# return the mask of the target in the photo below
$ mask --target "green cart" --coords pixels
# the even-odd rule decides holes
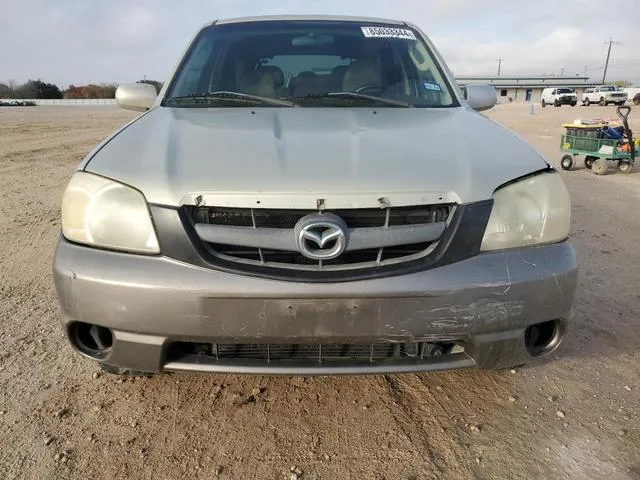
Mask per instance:
[[[608,138],[603,131],[603,126],[611,126],[602,124],[592,125],[582,125],[564,124],[565,134],[561,136],[560,151],[565,154],[561,159],[561,166],[563,170],[571,170],[575,164],[574,156],[585,155],[584,165],[598,175],[603,175],[607,173],[609,161],[615,161],[620,172],[629,173],[635,161],[636,149],[640,148],[640,140],[634,140],[632,133],[628,125],[628,118],[631,107],[618,107],[617,112],[622,124],[622,138],[618,139]]]

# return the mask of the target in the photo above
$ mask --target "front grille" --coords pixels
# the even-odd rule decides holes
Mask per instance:
[[[191,209],[192,218],[197,223],[226,226],[238,226],[253,227],[255,218],[255,228],[270,228],[293,229],[298,221],[306,215],[314,212],[310,210],[226,208],[218,207],[197,207]],[[448,219],[453,204],[443,204],[441,205],[408,207],[398,207],[386,209],[354,209],[334,210],[330,211],[344,220],[350,228],[377,227],[384,227],[389,210],[389,226],[407,225],[442,222]]]
[[[186,355],[195,355],[213,358],[217,360],[255,360],[267,362],[272,361],[292,361],[319,362],[335,360],[366,360],[371,361],[410,358],[422,358],[442,355],[450,352],[454,347],[454,343],[439,343],[423,342],[401,343],[307,344],[203,344],[184,342],[178,342],[170,345],[168,358],[179,358]]]
[[[229,261],[265,267],[316,270],[363,268],[411,260],[427,255],[433,248],[435,241],[430,241],[346,251],[336,259],[320,261],[309,259],[293,249],[257,248],[238,244],[216,243],[199,239],[202,245],[210,255]],[[277,229],[270,231],[287,232],[294,238],[294,228],[300,219],[317,211],[293,209],[262,209],[183,206],[192,227],[197,224],[224,227],[242,227],[250,234],[250,229]],[[446,224],[454,208],[454,204],[439,204],[403,207],[331,210],[331,213],[343,219],[349,229],[374,228],[384,229],[392,227]]]
[[[318,266],[319,262],[308,258],[299,253],[279,250],[273,250],[242,248],[232,245],[208,244],[216,251],[224,256],[267,264],[272,263],[296,265]],[[407,256],[420,254],[431,246],[431,242],[415,244],[384,248],[381,253],[379,248],[345,252],[339,258],[322,261],[322,267],[377,262],[380,254],[380,264],[386,260],[397,259]]]

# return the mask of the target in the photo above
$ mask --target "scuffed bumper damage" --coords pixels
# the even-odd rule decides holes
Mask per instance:
[[[408,275],[342,283],[305,284],[248,277],[188,265],[163,257],[135,256],[80,247],[61,239],[55,256],[54,277],[61,304],[63,321],[68,334],[79,321],[109,328],[113,336],[111,346],[98,360],[112,366],[147,372],[170,370],[272,374],[315,374],[404,372],[466,367],[499,368],[527,362],[531,358],[525,347],[525,331],[529,325],[557,319],[564,329],[569,318],[576,281],[577,269],[574,251],[569,242],[514,251],[482,254],[450,265]],[[391,344],[439,344],[456,345],[445,354],[437,356],[406,355],[402,358],[376,359],[365,359],[333,359],[320,355],[315,361],[272,358],[268,360],[219,358],[217,344],[317,345],[338,344]],[[195,351],[186,352],[175,345],[196,345]],[[202,345],[214,345],[203,355]]]

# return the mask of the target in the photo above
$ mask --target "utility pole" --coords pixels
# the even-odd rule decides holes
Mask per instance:
[[[587,77],[588,75],[587,76],[588,70],[588,66],[584,66],[584,76]]]
[[[501,72],[501,64],[503,60],[503,58],[499,58],[498,61],[498,71],[497,75],[500,76]]]
[[[604,42],[609,44],[608,45],[608,51],[602,79],[602,84],[605,84],[605,81],[609,62],[611,50],[613,44],[618,45],[619,45],[619,42],[615,42],[611,37],[608,42]]]
[[[564,74],[564,67],[561,67],[561,71],[560,76],[562,77]]]

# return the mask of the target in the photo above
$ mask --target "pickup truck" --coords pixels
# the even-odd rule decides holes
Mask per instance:
[[[605,106],[611,103],[618,105],[624,105],[627,99],[627,93],[612,85],[603,85],[592,88],[587,88],[583,94],[582,99],[582,103],[584,106],[588,106],[592,103],[597,103],[602,106]]]

